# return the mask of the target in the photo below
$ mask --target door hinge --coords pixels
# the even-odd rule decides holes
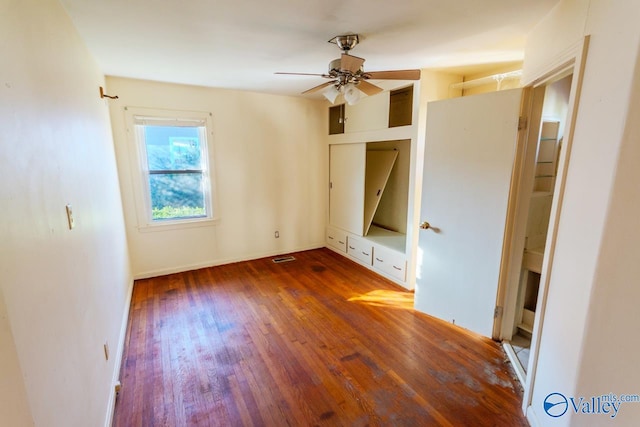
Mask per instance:
[[[527,117],[523,116],[521,116],[519,117],[518,126],[518,130],[526,129],[528,124],[528,120]]]
[[[496,306],[494,310],[494,319],[500,317],[498,316],[502,316],[503,312],[503,307],[501,306]]]
[[[332,182],[330,182],[329,185],[329,189],[332,189]]]

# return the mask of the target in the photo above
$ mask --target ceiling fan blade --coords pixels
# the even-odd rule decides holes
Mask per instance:
[[[340,69],[348,71],[355,73],[360,70],[362,66],[365,61],[365,59],[343,53],[341,57]]]
[[[414,70],[401,70],[383,71],[379,71],[365,72],[365,78],[376,79],[405,80],[420,80],[420,72],[419,68]]]
[[[364,80],[360,80],[357,85],[356,87],[361,91],[367,95],[371,96],[383,91],[383,89]]]
[[[273,74],[286,75],[294,75],[313,76],[318,76],[326,78],[330,78],[331,76],[324,74],[304,73],[300,73],[282,72],[276,72]]]
[[[303,92],[301,93],[303,94],[307,94],[314,93],[323,89],[336,83],[334,82],[336,81],[330,81],[314,87]]]

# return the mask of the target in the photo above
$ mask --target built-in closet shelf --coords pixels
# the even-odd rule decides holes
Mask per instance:
[[[551,196],[553,193],[549,191],[534,191],[531,196],[532,197],[540,197]]]
[[[406,235],[404,234],[392,231],[373,225],[372,225],[368,233],[364,238],[377,244],[394,250],[404,254],[406,246]]]
[[[523,331],[532,335],[533,331],[533,327],[535,319],[535,311],[529,310],[524,307],[522,315],[522,321],[518,324],[518,328]]]
[[[533,327],[534,326],[523,323],[519,323],[521,324],[518,324],[518,328],[522,330],[531,334],[533,333]]]
[[[556,166],[559,149],[558,135],[559,129],[559,122],[546,120],[542,122],[541,133],[538,144],[536,163],[535,181],[534,186],[535,191],[551,191],[555,184],[556,170]]]
[[[329,144],[337,144],[360,143],[364,141],[371,142],[377,142],[410,139],[415,136],[415,126],[400,126],[391,128],[379,130],[367,130],[356,132],[345,133],[329,135],[328,138]]]
[[[523,258],[522,267],[526,269],[540,274],[542,269],[542,265],[544,254],[544,247],[538,247],[540,248],[525,249]]]

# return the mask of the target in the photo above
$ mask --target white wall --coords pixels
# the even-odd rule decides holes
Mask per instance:
[[[637,303],[639,294],[637,261],[640,257],[638,238],[638,129],[636,124],[638,99],[636,94],[629,105],[635,78],[637,91],[637,64],[640,30],[637,24],[640,13],[640,3],[620,0],[570,1],[562,2],[530,35],[525,53],[525,74],[530,78],[588,33],[591,37],[566,183],[540,348],[538,369],[535,377],[532,410],[540,425],[603,425],[610,421],[604,416],[571,415],[572,411],[555,420],[544,413],[542,403],[548,393],[557,392],[576,397],[613,393],[639,393],[640,371],[637,367],[637,355],[639,351]],[[628,404],[622,410],[614,425],[634,425],[640,417],[640,404]]]
[[[2,2],[0,14],[0,183],[0,288],[4,301],[0,306],[0,344],[3,362],[0,366],[0,425],[15,426],[34,424],[44,426],[101,426],[108,419],[117,366],[117,351],[131,280],[118,181],[107,106],[97,95],[104,78],[60,5],[55,0],[9,0]],[[76,220],[76,229],[68,230],[65,208],[66,203],[73,204]],[[110,344],[111,358],[105,362],[103,346],[106,340]],[[15,398],[5,401],[7,386],[16,391]]]
[[[328,151],[324,143],[328,124],[327,113],[323,102],[291,97],[108,77],[108,90],[121,98],[110,103],[129,245],[135,277],[143,277],[324,246],[328,158]],[[124,106],[212,112],[213,118],[213,140],[208,142],[214,152],[219,221],[216,225],[186,229],[143,232],[138,230],[132,186],[136,167],[126,147],[131,143],[125,130]],[[280,231],[280,239],[273,238],[275,230]]]
[[[580,41],[585,34],[585,24],[589,10],[590,0],[562,0],[542,21],[537,24],[526,40],[525,53],[521,82],[528,82],[542,74],[551,64],[558,65],[567,50],[575,43]]]
[[[581,393],[592,395],[607,390],[617,393],[640,394],[640,371],[637,357],[640,347],[640,336],[637,331],[640,324],[640,311],[637,306],[640,299],[640,287],[637,282],[640,277],[640,251],[638,247],[640,240],[640,170],[638,166],[640,159],[640,65],[639,54],[635,68],[633,85],[629,93],[632,97],[626,118],[611,195],[609,210],[604,229],[601,249],[591,297],[593,302],[587,325],[587,333],[583,348],[584,356],[580,370],[577,390]],[[637,425],[640,418],[640,403],[624,404],[616,421],[621,425]]]

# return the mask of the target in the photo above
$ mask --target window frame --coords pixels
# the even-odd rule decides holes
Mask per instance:
[[[130,165],[138,230],[142,232],[178,229],[195,227],[210,226],[218,222],[217,196],[214,167],[212,114],[208,112],[190,111],[165,110],[135,107],[125,107],[124,111],[129,142]],[[205,127],[200,132],[201,165],[204,193],[205,216],[176,218],[158,220],[153,218],[149,178],[151,174],[148,164],[146,144],[141,125],[151,125],[166,126]]]

